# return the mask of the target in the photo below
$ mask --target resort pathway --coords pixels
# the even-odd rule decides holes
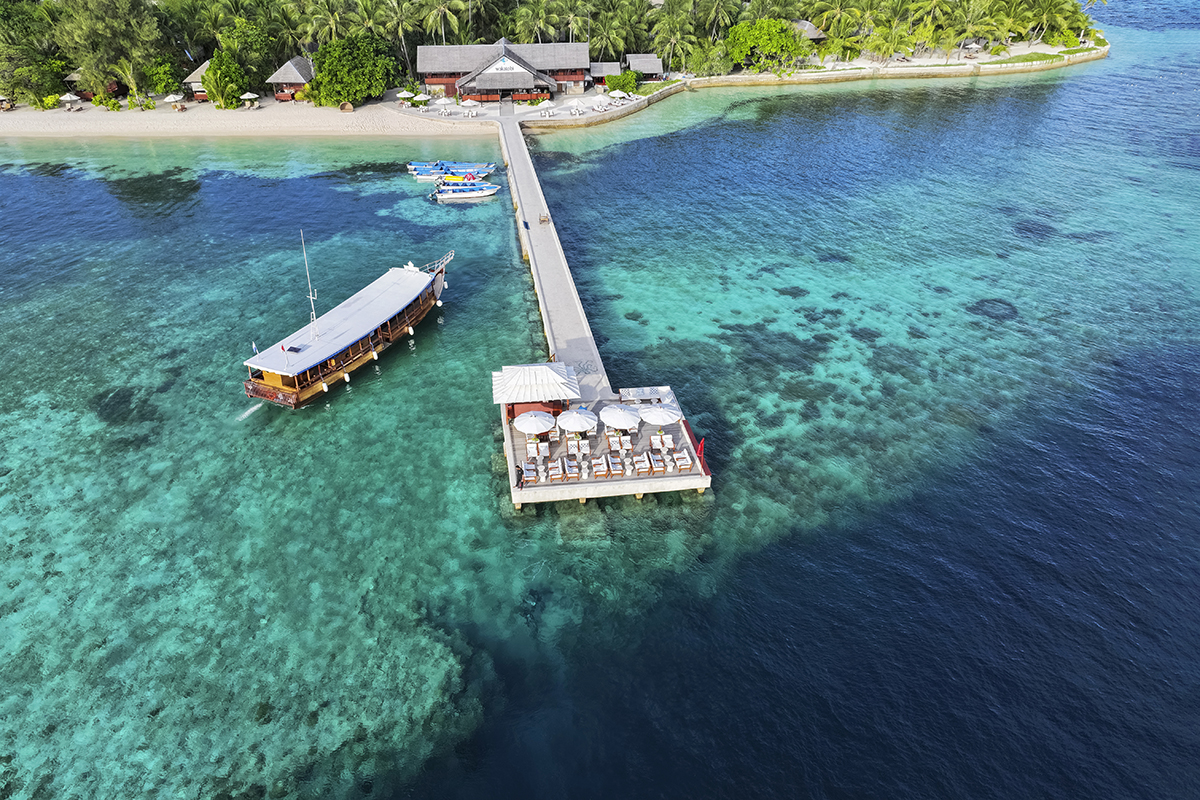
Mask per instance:
[[[550,352],[555,360],[569,364],[576,369],[583,403],[615,397],[601,361],[591,329],[583,309],[560,242],[517,119],[508,116],[499,120],[501,138],[508,163],[509,184],[517,209],[518,231],[527,252]]]

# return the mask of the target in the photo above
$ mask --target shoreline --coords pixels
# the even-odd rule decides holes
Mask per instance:
[[[127,110],[116,112],[84,103],[81,111],[68,113],[61,109],[44,111],[26,106],[0,114],[0,138],[68,139],[72,138],[287,137],[357,135],[413,138],[495,136],[500,119],[498,107],[483,109],[477,118],[441,117],[395,107],[393,90],[381,100],[368,103],[347,114],[336,108],[277,102],[263,97],[260,109],[219,110],[210,103],[191,103],[182,114],[163,104],[151,111]],[[689,78],[609,111],[577,117],[540,117],[533,108],[519,107],[513,116],[525,130],[547,130],[596,126],[624,118],[679,92],[714,87],[808,85],[886,79],[927,79],[981,77],[1055,70],[1108,57],[1111,44],[1092,51],[1064,56],[1062,60],[990,65],[988,61],[947,61],[943,58],[917,58],[904,65],[871,63],[864,57],[821,70],[803,71],[782,77],[765,73]],[[1053,53],[1053,48],[1036,45],[1013,48],[1014,56],[1032,52]]]

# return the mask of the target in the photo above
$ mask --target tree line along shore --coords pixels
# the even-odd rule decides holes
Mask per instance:
[[[115,108],[118,93],[152,108],[151,96],[181,91],[183,78],[209,60],[202,84],[219,107],[235,107],[242,92],[266,90],[266,77],[300,53],[313,58],[314,78],[298,97],[320,105],[359,104],[400,83],[417,87],[413,56],[418,45],[491,43],[502,37],[517,43],[586,42],[595,61],[620,61],[628,53],[656,52],[667,70],[709,77],[747,71],[785,74],[866,56],[881,63],[899,57],[961,54],[967,48],[1001,57],[1016,43],[1042,43],[1066,49],[1106,45],[1088,12],[1094,0],[679,0],[525,0],[61,0],[0,0],[0,97],[49,109],[68,89],[94,95],[93,102]]]

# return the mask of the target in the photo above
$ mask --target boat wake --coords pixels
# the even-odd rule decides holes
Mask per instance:
[[[243,421],[247,418],[253,413],[263,406],[264,404],[260,402],[245,411],[238,416],[237,421]]]

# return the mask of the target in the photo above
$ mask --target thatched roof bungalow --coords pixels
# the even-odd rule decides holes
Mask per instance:
[[[621,74],[621,66],[619,62],[592,62],[590,65],[590,73],[593,83],[599,85],[605,84],[608,77]]]
[[[644,79],[650,81],[663,80],[663,65],[660,57],[654,54],[630,54],[626,56],[629,70],[641,72]]]
[[[503,38],[491,45],[470,45],[418,46],[416,70],[429,90],[440,87],[447,96],[459,95],[484,100],[497,100],[506,93],[516,99],[530,99],[555,93],[582,93],[589,73],[588,43],[514,44]]]
[[[294,93],[302,89],[312,80],[315,73],[313,62],[307,56],[298,56],[291,59],[268,78],[266,82],[274,86],[275,99],[282,102],[294,100]]]
[[[194,71],[184,79],[183,83],[190,88],[195,99],[200,102],[207,101],[207,95],[201,82],[203,76],[209,65],[210,61],[206,60]]]

